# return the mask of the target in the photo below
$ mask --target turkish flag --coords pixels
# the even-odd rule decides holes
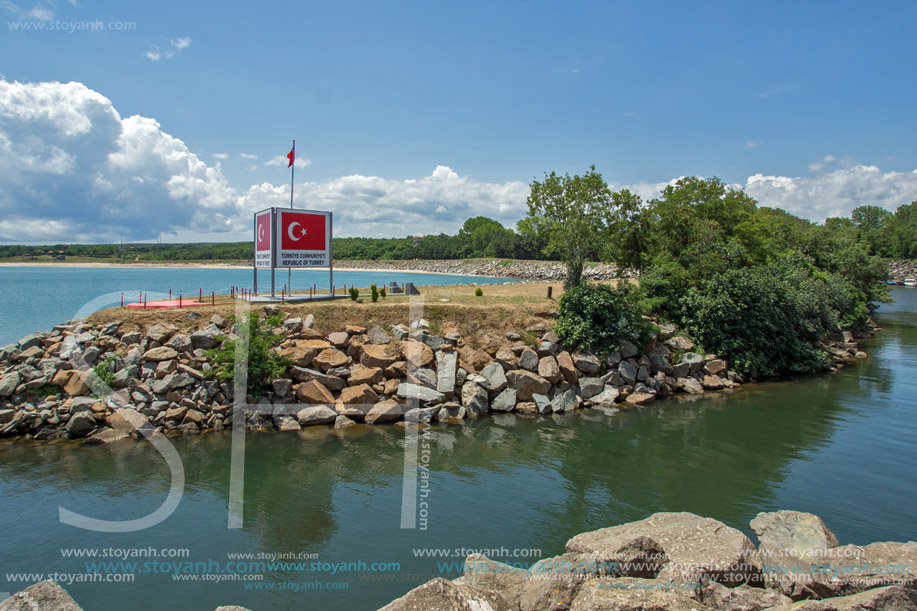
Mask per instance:
[[[271,242],[271,215],[269,212],[256,217],[256,251],[266,251],[270,250]]]
[[[324,251],[326,246],[326,215],[294,212],[281,212],[281,244],[282,250],[311,250]]]
[[[288,153],[287,157],[289,160],[288,167],[289,167],[293,166],[295,157],[295,148],[291,149],[290,153]]]

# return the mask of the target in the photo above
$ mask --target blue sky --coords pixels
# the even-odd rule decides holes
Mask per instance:
[[[136,239],[237,238],[250,227],[251,209],[289,201],[289,169],[265,163],[288,152],[292,137],[305,164],[295,174],[302,207],[332,207],[354,235],[402,235],[416,231],[452,231],[477,210],[511,224],[525,214],[525,185],[546,171],[583,172],[592,162],[615,187],[629,186],[650,197],[663,184],[682,175],[718,176],[751,192],[760,201],[818,221],[866,202],[893,208],[917,198],[914,101],[917,85],[912,29],[917,13],[915,2],[697,3],[284,3],[103,3],[86,0],[1,0],[0,67],[8,92],[0,100],[0,130],[13,145],[0,164],[18,175],[0,196],[2,215],[47,236],[50,217],[69,211],[54,232],[101,241],[125,230]],[[111,116],[150,118],[159,125],[100,128],[95,120],[78,146],[59,120],[52,129],[24,107],[46,107],[81,116],[87,91],[109,101]],[[139,198],[156,207],[164,197],[184,211],[176,216],[135,214],[137,224],[110,209]],[[138,159],[80,161],[107,144],[132,150]],[[107,30],[67,32],[18,23],[70,24],[100,20]],[[31,83],[79,83],[85,88],[38,93]],[[0,221],[0,241],[25,235]],[[59,160],[57,169],[45,176],[36,160]],[[174,183],[194,179],[196,192],[176,192]],[[144,161],[142,142],[165,144]],[[129,32],[108,28],[109,22],[133,23]],[[125,194],[139,178],[147,190]],[[49,180],[60,188],[42,192]]]

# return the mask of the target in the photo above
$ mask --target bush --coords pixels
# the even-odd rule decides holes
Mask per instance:
[[[379,298],[379,291],[376,284],[374,283],[370,286],[371,292],[371,299],[373,302],[377,302]]]
[[[358,299],[359,295],[359,289],[356,289],[358,288],[352,286],[349,290],[349,295],[352,300],[355,301]]]
[[[384,286],[380,288],[380,294],[383,300],[385,300],[386,296],[386,290],[385,286]]]
[[[764,377],[782,373],[809,373],[822,371],[830,367],[831,361],[822,344],[830,333],[837,331],[841,313],[835,308],[845,297],[837,297],[833,294],[841,290],[846,296],[852,287],[841,278],[808,269],[797,261],[785,261],[780,264],[732,270],[713,277],[698,287],[692,287],[682,299],[685,329],[707,350],[727,359],[735,370],[753,377]]]
[[[248,319],[249,335],[249,343],[247,367],[248,371],[248,392],[256,397],[260,397],[266,387],[275,379],[284,375],[292,363],[289,359],[274,352],[273,348],[284,341],[286,333],[274,334],[274,330],[282,325],[281,315],[270,316],[259,322],[258,312],[251,312]],[[211,349],[206,352],[207,357],[211,359],[213,368],[207,375],[228,382],[234,381],[236,340],[227,340],[218,348]],[[231,324],[236,324],[237,318],[233,315],[229,317]]]
[[[102,382],[108,386],[112,385],[115,379],[115,374],[111,369],[116,357],[112,356],[96,364],[93,368],[94,373]]]
[[[629,285],[622,283],[616,287],[611,285],[583,283],[564,292],[560,297],[558,321],[554,329],[558,336],[569,348],[589,351],[603,356],[619,348],[625,339],[640,344],[649,339],[650,326],[639,313],[634,299],[635,294]]]
[[[475,296],[480,297],[482,297],[484,293],[483,292],[482,288],[478,287],[475,291]]]

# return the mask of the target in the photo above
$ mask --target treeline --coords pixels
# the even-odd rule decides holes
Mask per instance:
[[[561,313],[602,312],[602,320],[607,322],[610,310],[617,321],[637,321],[605,347],[641,332],[639,314],[655,315],[688,331],[706,351],[728,358],[736,369],[753,377],[821,371],[832,363],[824,344],[843,330],[865,330],[871,312],[888,298],[888,266],[880,256],[913,256],[917,202],[901,207],[896,214],[882,214],[873,206],[858,207],[851,219],[832,219],[817,225],[778,209],[757,206],[757,202],[741,190],[731,189],[718,179],[683,178],[647,202],[626,190],[612,192],[594,168],[582,176],[545,175],[545,181],[533,181],[526,226],[548,240],[547,249],[566,261],[568,291],[561,303]],[[590,251],[599,251],[602,259],[641,273],[639,287],[621,287],[617,295],[581,282],[582,265]],[[601,336],[607,323],[596,322],[593,329],[577,320],[563,323],[561,329],[571,329],[569,340],[582,341]]]

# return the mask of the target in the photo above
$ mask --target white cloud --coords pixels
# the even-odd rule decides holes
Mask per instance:
[[[33,19],[40,21],[50,21],[54,18],[54,14],[49,8],[43,7],[38,6],[26,12],[26,16]]]
[[[48,21],[53,20],[54,14],[52,10],[46,6],[38,5],[28,10],[23,9],[10,0],[0,0],[0,5],[6,13],[19,20],[25,20]]]
[[[808,165],[807,168],[811,173],[819,172],[824,169],[830,165],[835,161],[835,157],[830,154],[824,156],[821,160],[814,162]],[[846,165],[854,165],[849,163]]]
[[[212,155],[213,157],[217,159],[222,160],[228,159],[229,155],[229,154],[224,152],[222,153],[216,153]]]
[[[165,49],[161,49],[158,45],[151,45],[149,49],[142,55],[151,61],[158,61],[162,58],[170,59],[183,50],[191,45],[192,39],[188,36],[175,39],[170,39],[169,44]]]
[[[196,231],[227,230],[238,213],[237,195],[217,168],[207,166],[179,140],[162,132],[156,120],[135,116],[122,119],[107,98],[79,83],[24,83],[0,81],[0,175],[4,176],[0,189],[0,241],[66,242],[116,240],[123,231],[125,239],[150,239],[171,228],[184,228]]]
[[[258,158],[258,156],[254,154],[242,153],[240,153],[239,156],[244,159],[253,160],[259,159]]]
[[[184,37],[176,39],[170,39],[170,45],[179,51],[184,49],[190,46],[192,41],[190,37]]]
[[[811,177],[766,176],[759,173],[748,178],[745,190],[763,206],[778,207],[798,216],[819,222],[829,217],[847,217],[854,208],[867,204],[880,206],[893,212],[899,206],[917,199],[917,170],[910,172],[882,172],[878,167],[855,164]],[[834,156],[825,156],[823,163],[834,162]]]
[[[755,148],[761,145],[762,142],[759,140],[750,140],[746,141],[744,147],[750,149]]]
[[[288,167],[289,161],[287,155],[277,155],[263,164],[266,166]],[[295,167],[302,168],[309,166],[311,163],[311,159],[297,156],[295,159]]]
[[[151,61],[158,61],[162,56],[161,52],[158,47],[154,46],[145,52],[144,56]]]

